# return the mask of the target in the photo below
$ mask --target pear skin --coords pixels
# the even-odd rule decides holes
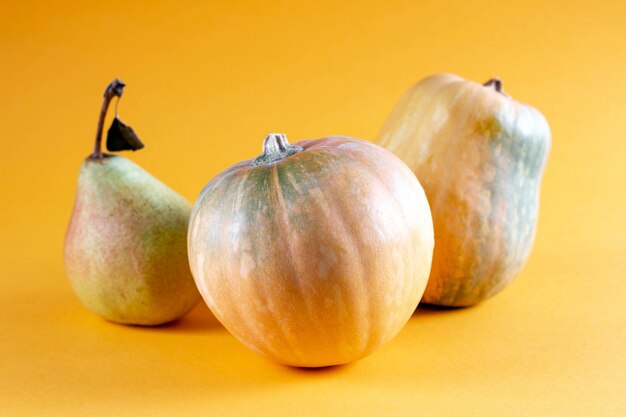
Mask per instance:
[[[87,158],[80,169],[77,195],[65,242],[65,264],[74,291],[89,310],[113,322],[142,325],[158,325],[182,317],[199,301],[199,295],[189,268],[186,242],[188,222],[192,208],[185,199],[127,158],[106,154],[100,159]]]

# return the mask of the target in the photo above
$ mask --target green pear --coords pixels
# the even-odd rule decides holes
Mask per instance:
[[[191,310],[200,298],[189,268],[186,239],[191,206],[185,199],[130,160],[121,156],[104,154],[100,150],[103,120],[111,97],[120,97],[124,85],[118,79],[107,88],[99,125],[94,153],[85,160],[80,168],[76,199],[65,241],[65,262],[67,273],[75,293],[88,309],[110,321],[127,324],[144,325],[157,325],[178,319]]]

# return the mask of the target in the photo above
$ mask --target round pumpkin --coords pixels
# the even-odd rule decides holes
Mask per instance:
[[[247,347],[279,363],[303,367],[319,367],[347,363],[363,357],[396,335],[412,315],[424,290],[430,269],[434,244],[432,221],[426,197],[415,175],[393,154],[371,143],[346,137],[332,137],[289,144],[284,135],[272,134],[265,139],[262,156],[235,165],[220,174],[207,184],[194,205],[189,227],[188,246],[191,269],[202,296],[219,321]]]
[[[483,85],[449,74],[438,74],[427,78],[412,87],[396,106],[379,135],[377,143],[400,157],[416,174],[424,188],[432,210],[436,241],[432,270],[423,300],[427,303],[446,306],[467,306],[475,304],[501,291],[521,270],[528,258],[533,244],[538,216],[540,186],[550,147],[550,129],[543,115],[534,108],[516,101],[503,92],[500,79],[492,79]]]

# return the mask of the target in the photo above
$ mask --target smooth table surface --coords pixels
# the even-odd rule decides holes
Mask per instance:
[[[626,416],[626,82],[626,1],[406,1],[372,2],[326,1],[307,2],[253,1],[124,2],[115,0],[82,5],[75,2],[7,2],[0,6],[0,76],[3,94],[0,130],[0,417],[36,416],[224,416]],[[451,310],[419,308],[402,332],[390,343],[357,364],[307,371],[276,365],[245,349],[201,305],[181,321],[154,329],[111,324],[86,311],[73,294],[63,268],[63,238],[71,210],[79,165],[91,150],[103,89],[117,75],[128,84],[119,106],[120,117],[135,129],[147,146],[139,152],[125,154],[193,202],[206,181],[232,164],[258,155],[265,133],[285,132],[291,141],[340,134],[373,140],[396,101],[417,80],[443,70],[480,82],[499,74],[509,95],[542,111],[552,127],[553,146],[542,188],[540,220],[536,243],[527,267],[507,290],[474,308]]]
[[[5,312],[2,316],[0,403],[6,416],[110,416],[291,415],[306,416],[333,415],[378,416],[382,415],[581,416],[622,416],[626,410],[625,389],[623,300],[618,292],[607,293],[585,278],[602,273],[609,284],[622,285],[617,258],[597,256],[585,262],[549,253],[535,255],[518,282],[499,296],[474,308],[458,310],[419,309],[403,331],[389,344],[356,364],[315,370],[294,369],[276,365],[247,350],[214,320],[203,304],[179,322],[157,328],[128,327],[109,323],[84,311],[64,284],[60,289],[24,284],[19,290],[3,291],[0,300]],[[62,270],[50,269],[42,273],[64,279]],[[572,286],[571,281],[586,284]]]

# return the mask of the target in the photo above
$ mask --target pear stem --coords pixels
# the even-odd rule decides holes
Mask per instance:
[[[104,93],[104,98],[99,117],[95,143],[93,152],[88,159],[102,159],[104,156],[101,147],[104,122],[111,100],[115,97],[121,97],[125,86],[124,82],[117,78],[107,86],[107,87]]]

